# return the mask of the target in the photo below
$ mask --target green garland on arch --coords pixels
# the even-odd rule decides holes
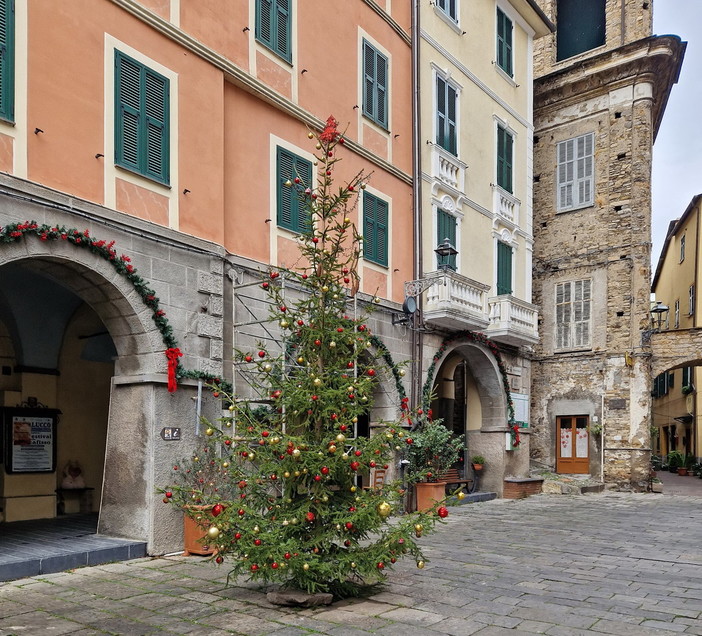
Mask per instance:
[[[402,375],[395,363],[389,350],[383,341],[379,337],[372,333],[370,340],[373,346],[378,349],[382,357],[392,372],[398,394],[402,402],[406,395],[405,389],[402,380]]]
[[[506,368],[498,347],[496,343],[483,334],[470,331],[462,331],[454,334],[443,340],[441,345],[434,355],[431,364],[427,370],[427,377],[422,392],[422,403],[425,410],[430,407],[432,391],[437,364],[441,361],[449,345],[454,342],[461,339],[476,343],[487,347],[497,361],[499,371],[501,375],[503,387],[506,396],[508,408],[508,425],[512,428],[515,421],[515,412],[510,390],[508,377]]]

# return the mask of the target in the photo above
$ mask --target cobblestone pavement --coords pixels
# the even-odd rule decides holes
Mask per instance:
[[[203,559],[178,557],[134,560],[14,581],[0,585],[0,635],[75,634],[186,634],[216,636],[226,634],[293,636],[305,634],[429,636],[439,634],[483,636],[542,633],[558,636],[589,634],[639,635],[677,633],[702,635],[702,503],[698,497],[607,493],[582,496],[539,496],[519,501],[497,500],[452,508],[446,524],[423,540],[430,562],[422,571],[406,560],[390,574],[384,590],[366,599],[341,602],[327,608],[296,610],[270,606],[263,591],[249,584],[225,586],[226,570]]]

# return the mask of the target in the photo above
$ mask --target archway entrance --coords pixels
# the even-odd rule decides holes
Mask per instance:
[[[64,514],[98,512],[102,487],[111,380],[114,374],[116,349],[104,323],[93,308],[68,286],[57,281],[64,271],[61,265],[38,259],[13,262],[0,267],[0,393],[3,409],[3,448],[0,475],[0,498],[3,522],[53,517]],[[53,429],[43,425],[53,419]]]

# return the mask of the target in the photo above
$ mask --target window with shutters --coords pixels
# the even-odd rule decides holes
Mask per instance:
[[[454,216],[441,209],[437,209],[437,231],[436,244],[440,246],[447,238],[452,246],[457,247],[456,239],[457,231],[457,222]],[[456,259],[456,255],[441,256],[437,255],[437,269],[446,269],[457,270]]]
[[[594,201],[594,133],[590,133],[561,142],[557,144],[557,210],[561,212],[593,205]]]
[[[557,31],[557,60],[563,60],[605,44],[606,26],[606,0],[557,0],[557,11],[556,15]]]
[[[587,349],[591,348],[591,279],[585,279],[556,284],[555,295],[555,323],[556,329],[555,350]]]
[[[0,0],[0,118],[14,122],[14,91],[15,71],[14,67],[15,53],[15,35],[14,0]]]
[[[115,164],[123,167],[164,184],[169,184],[169,80],[142,64],[118,51],[115,52]]]
[[[683,367],[682,372],[681,389],[684,393],[685,387],[691,386],[692,382],[692,367]]]
[[[505,72],[508,76],[513,77],[513,62],[512,39],[513,23],[501,9],[497,8],[497,43],[496,58],[497,66]]]
[[[436,7],[452,20],[455,22],[458,22],[457,5],[458,0],[436,0]]]
[[[436,143],[450,153],[457,157],[457,136],[456,123],[457,101],[457,93],[456,88],[443,78],[437,75],[436,82],[437,124]]]
[[[513,136],[506,128],[498,123],[497,132],[497,184],[502,188],[509,193],[513,193],[512,167],[513,155]]]
[[[364,115],[385,129],[388,129],[388,58],[379,51],[372,45],[364,39],[362,45],[363,69],[363,107],[362,111]]]
[[[255,34],[256,40],[288,62],[292,61],[291,31],[292,23],[291,0],[256,0],[256,13]]]
[[[501,241],[497,241],[497,295],[512,294],[512,261],[513,251],[511,246]]]
[[[366,189],[363,193],[363,255],[364,259],[384,266],[388,266],[388,202],[370,193]]]
[[[276,152],[277,225],[295,232],[302,233],[310,230],[310,218],[309,213],[302,198],[304,190],[308,187],[313,187],[313,178],[312,163],[282,147],[278,146]]]

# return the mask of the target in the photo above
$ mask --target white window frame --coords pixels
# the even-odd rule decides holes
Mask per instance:
[[[555,351],[565,351],[591,349],[592,345],[592,279],[581,279],[556,283],[554,291],[554,305]]]
[[[682,263],[685,259],[686,235],[685,237],[684,233],[680,238],[680,257],[679,262],[681,262]]]
[[[695,307],[695,288],[694,284],[689,286],[689,304],[688,313],[689,315],[693,315]]]
[[[594,202],[594,148],[595,142],[594,133],[588,133],[558,143],[556,149],[556,163],[557,212],[563,212],[592,206]]]
[[[458,84],[452,77],[450,73],[440,68],[432,63],[433,74],[432,72],[433,126],[432,138],[436,146],[449,155],[458,159],[460,156],[460,130],[461,122],[460,107],[461,105],[460,98],[462,90],[462,85]],[[441,78],[444,82],[452,87],[455,92],[455,110],[456,116],[455,120],[456,142],[456,154],[452,153],[437,142],[439,120],[438,111],[438,101],[437,78]]]
[[[674,305],[674,328],[679,328],[680,322],[680,300],[676,298]]]
[[[458,23],[459,8],[459,4],[460,0],[435,0],[435,8],[439,11],[454,23]],[[451,3],[454,5],[454,15],[451,15],[450,8]]]

